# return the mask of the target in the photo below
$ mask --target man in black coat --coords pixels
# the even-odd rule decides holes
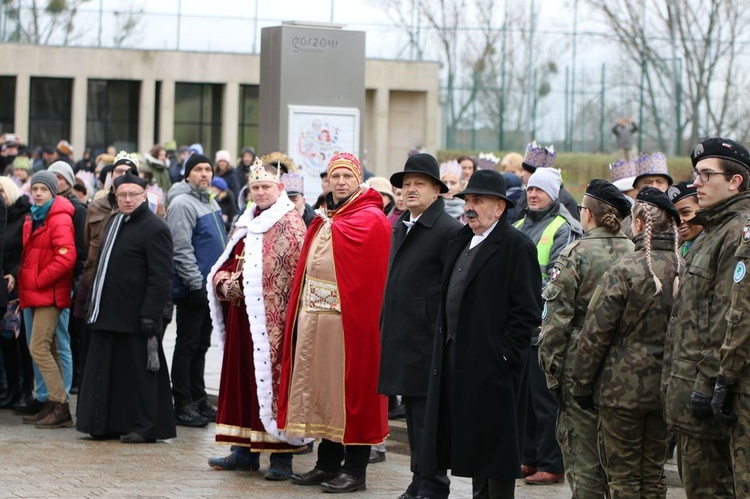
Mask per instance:
[[[145,194],[146,181],[129,172],[114,181],[119,212],[111,218],[105,231],[92,288],[87,318],[92,330],[78,403],[77,430],[98,438],[119,437],[123,443],[144,443],[176,437],[175,420],[168,372],[161,341],[163,311],[169,299],[173,265],[172,258],[173,248],[170,230],[149,208]]]
[[[448,192],[448,188],[439,178],[440,174],[437,160],[429,154],[414,154],[407,159],[404,170],[391,176],[391,184],[402,189],[407,210],[399,219],[393,230],[388,273],[381,316],[381,350],[379,392],[386,395],[401,395],[405,409],[413,475],[411,483],[399,499],[411,499],[421,496],[433,499],[448,498],[450,482],[444,469],[429,475],[421,475],[415,472],[421,444],[434,339],[437,326],[441,279],[444,265],[444,250],[447,240],[461,228],[461,224],[445,212],[444,200],[439,194]]]
[[[520,477],[528,380],[524,376],[530,345],[531,332],[541,324],[541,280],[536,250],[532,242],[506,221],[506,209],[514,205],[506,196],[506,186],[502,175],[492,170],[479,170],[472,175],[466,189],[457,195],[466,201],[464,209],[469,223],[447,243],[441,289],[441,301],[430,382],[419,471],[424,475],[450,467],[453,475],[473,477],[474,498],[514,498],[515,479]]]

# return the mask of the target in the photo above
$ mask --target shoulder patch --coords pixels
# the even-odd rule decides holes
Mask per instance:
[[[737,283],[741,282],[744,278],[746,274],[746,266],[744,262],[740,260],[735,268],[734,272],[733,277],[734,282]]]
[[[550,282],[554,282],[555,281],[559,278],[561,273],[561,269],[558,264],[556,264],[550,272]]]
[[[749,218],[746,224],[747,225],[743,228],[742,235],[742,240],[744,244],[750,244],[750,220]]]

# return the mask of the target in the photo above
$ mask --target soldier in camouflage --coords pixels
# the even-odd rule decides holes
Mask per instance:
[[[724,138],[711,138],[697,145],[691,155],[700,208],[696,216],[704,227],[704,233],[687,252],[685,269],[681,276],[682,282],[670,322],[667,341],[669,365],[665,365],[664,379],[665,401],[665,417],[670,428],[676,433],[678,466],[688,499],[699,498],[734,498],[735,494],[729,447],[729,433],[727,427],[718,423],[712,412],[711,400],[719,371],[720,348],[727,332],[726,318],[730,316],[730,302],[738,245],[738,234],[742,231],[750,214],[750,195],[747,191],[750,174],[750,152],[739,143]]]
[[[545,373],[548,387],[557,397],[559,406],[556,433],[562,451],[566,477],[574,499],[602,499],[606,493],[606,480],[600,463],[597,440],[598,410],[582,410],[573,400],[571,372],[578,346],[578,338],[590,299],[603,274],[614,261],[633,252],[634,245],[621,231],[621,220],[630,214],[631,204],[616,186],[604,180],[597,179],[590,182],[580,208],[581,222],[585,233],[582,239],[564,248],[551,272],[550,280],[542,295],[545,300],[542,329],[539,338],[539,362]]]
[[[660,390],[664,342],[680,265],[677,231],[679,215],[666,194],[654,187],[645,187],[639,193],[632,211],[635,252],[618,260],[609,267],[591,299],[579,340],[579,348],[573,364],[573,397],[582,409],[587,410],[598,405],[600,457],[607,479],[610,496],[614,499],[635,498],[666,498],[663,470],[667,451],[667,427],[664,421]]]

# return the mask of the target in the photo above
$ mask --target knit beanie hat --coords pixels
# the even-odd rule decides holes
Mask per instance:
[[[206,163],[211,165],[211,160],[202,154],[194,153],[187,160],[185,164],[185,179],[189,174],[191,169],[197,165],[202,163]]]
[[[228,162],[226,163],[231,164],[231,157],[229,151],[225,150],[220,150],[216,152],[215,159],[215,164],[222,160]]]
[[[49,171],[44,170],[38,172],[33,175],[30,182],[30,186],[33,187],[33,185],[39,183],[45,185],[50,191],[53,195],[57,195],[57,178],[55,174]]]
[[[69,164],[63,161],[57,161],[50,165],[47,171],[54,173],[60,174],[65,180],[71,188],[75,185],[75,176],[73,171]]]
[[[13,161],[13,169],[21,169],[29,171],[32,169],[31,162],[29,158],[25,156],[17,156]]]
[[[562,179],[560,171],[554,168],[538,168],[530,177],[527,183],[527,188],[534,187],[541,189],[543,191],[554,201],[559,200],[559,193],[562,183]]]

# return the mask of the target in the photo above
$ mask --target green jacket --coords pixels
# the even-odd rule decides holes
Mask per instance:
[[[585,317],[589,302],[603,275],[611,263],[633,252],[634,244],[622,233],[613,236],[607,229],[599,227],[584,234],[583,239],[572,243],[563,249],[554,266],[549,284],[544,289],[542,295],[545,301],[542,329],[539,339],[539,362],[546,375],[548,388],[553,389],[572,384],[570,376],[574,359],[578,349],[578,336]]]
[[[727,331],[726,317],[730,307],[730,293],[733,282],[733,273],[737,263],[735,255],[739,242],[738,234],[742,231],[750,214],[750,192],[730,198],[697,213],[698,220],[704,227],[703,236],[697,239],[687,254],[685,266],[682,271],[679,294],[675,303],[668,332],[664,382],[666,408],[665,414],[668,425],[675,429],[703,437],[723,439],[728,438],[727,430],[713,418],[701,421],[693,417],[690,412],[690,396],[694,390],[711,398],[719,368],[719,351]]]
[[[660,387],[663,363],[664,343],[673,302],[673,283],[677,273],[677,268],[673,237],[669,235],[653,237],[651,255],[653,271],[663,284],[662,292],[657,295],[654,281],[649,271],[643,235],[635,237],[635,252],[613,263],[605,273],[591,299],[579,340],[579,348],[572,368],[573,395],[593,395],[600,406],[630,409],[662,410]]]

